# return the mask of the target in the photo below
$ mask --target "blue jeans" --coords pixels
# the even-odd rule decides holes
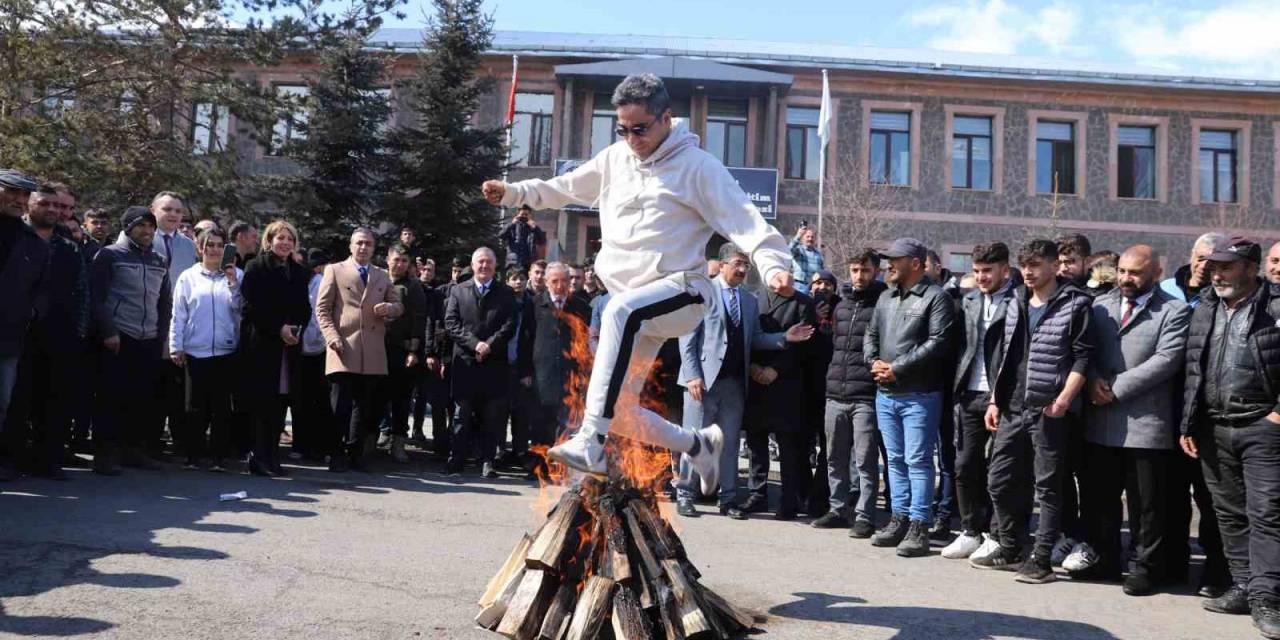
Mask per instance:
[[[886,448],[890,484],[892,513],[896,515],[908,515],[910,519],[928,523],[932,522],[932,503],[934,491],[934,457],[942,406],[942,392],[889,394],[880,389],[876,397],[877,422]]]

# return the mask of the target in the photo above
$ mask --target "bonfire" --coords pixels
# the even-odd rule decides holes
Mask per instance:
[[[658,502],[662,487],[671,477],[671,454],[620,436],[627,426],[616,424],[607,446],[611,471],[609,477],[576,475],[550,460],[539,474],[541,489],[535,510],[544,516],[538,528],[522,537],[484,591],[476,621],[479,626],[516,640],[594,640],[598,638],[672,640],[705,638],[728,639],[753,628],[753,616],[735,607],[699,582],[701,576]],[[575,335],[567,357],[579,364],[565,386],[570,426],[580,424],[591,357],[585,325],[572,316],[566,316]],[[618,402],[643,402],[656,409],[655,394],[646,392],[641,398],[623,396]],[[647,392],[659,385],[648,371]],[[545,458],[545,446],[534,450]]]

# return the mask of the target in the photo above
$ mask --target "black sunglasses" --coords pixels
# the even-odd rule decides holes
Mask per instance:
[[[644,137],[650,129],[658,124],[662,117],[661,115],[656,117],[651,123],[635,125],[629,127],[622,125],[617,126],[615,130],[616,135],[621,138],[625,138],[629,135],[634,135],[638,137]]]

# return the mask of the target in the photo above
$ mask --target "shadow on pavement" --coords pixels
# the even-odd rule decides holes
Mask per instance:
[[[858,597],[801,592],[792,594],[800,600],[775,606],[768,611],[771,616],[802,620],[897,629],[894,640],[984,640],[1007,637],[1029,640],[1115,640],[1115,636],[1109,632],[1093,625],[1065,620],[1055,620],[1008,614],[927,607],[899,607],[865,606],[867,601]]]
[[[16,616],[5,610],[5,599],[31,596],[78,585],[92,585],[114,589],[168,589],[182,584],[176,577],[139,573],[105,573],[97,561],[116,556],[135,554],[180,561],[214,561],[227,559],[231,556],[219,550],[162,544],[156,540],[159,530],[175,529],[234,536],[257,534],[256,527],[202,521],[214,513],[248,512],[285,518],[317,517],[316,511],[275,506],[315,504],[320,496],[349,492],[377,496],[394,492],[463,493],[514,497],[526,483],[511,479],[447,478],[433,471],[418,457],[408,465],[375,464],[373,471],[332,474],[320,467],[290,466],[291,477],[272,480],[238,473],[218,474],[174,468],[164,471],[128,471],[119,478],[102,477],[86,471],[71,472],[68,483],[29,478],[0,485],[0,635],[38,635],[64,637],[97,633],[117,627],[115,622],[65,615]],[[248,500],[219,502],[219,493],[247,490]]]

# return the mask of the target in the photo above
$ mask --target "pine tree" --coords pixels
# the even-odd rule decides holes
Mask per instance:
[[[415,227],[427,253],[439,261],[467,253],[482,244],[493,245],[499,220],[495,209],[484,202],[479,188],[483,181],[501,175],[505,162],[504,127],[485,128],[472,124],[482,96],[493,88],[492,79],[475,76],[492,41],[493,17],[482,12],[482,0],[434,0],[436,15],[425,32],[417,76],[407,84],[410,124],[392,130],[388,142],[394,158],[388,177],[388,194],[383,209],[387,222]]]

